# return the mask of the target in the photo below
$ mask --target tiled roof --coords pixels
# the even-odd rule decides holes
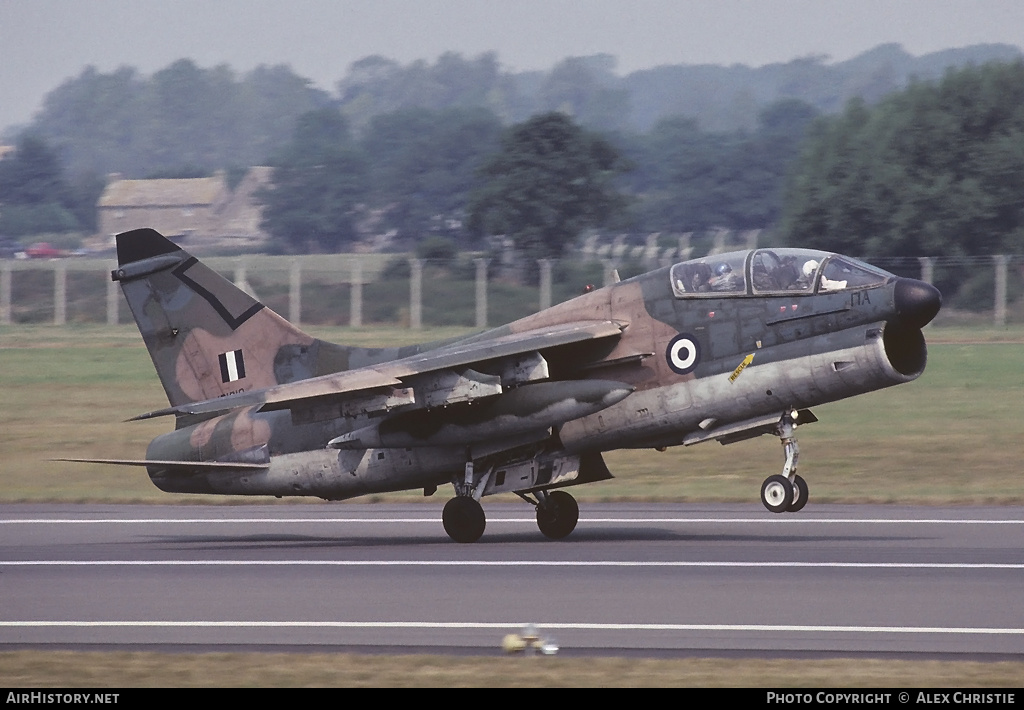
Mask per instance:
[[[203,178],[134,180],[117,180],[107,185],[98,203],[98,207],[127,207],[205,205],[211,205],[225,192],[226,186],[222,176]]]

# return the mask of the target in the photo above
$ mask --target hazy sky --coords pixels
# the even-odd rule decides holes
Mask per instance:
[[[884,42],[899,42],[913,55],[970,44],[999,42],[1024,47],[1024,0],[0,0],[0,128],[31,119],[46,93],[90,64],[105,72],[126,64],[148,74],[186,56],[204,67],[225,63],[242,72],[261,64],[285,64],[329,91],[353,61],[375,53],[407,63],[416,59],[433,60],[447,50],[470,57],[492,50],[508,70],[547,69],[563,57],[607,53],[618,56],[620,74],[662,64],[699,63],[763,65],[813,54],[827,54],[834,60],[844,60]]]

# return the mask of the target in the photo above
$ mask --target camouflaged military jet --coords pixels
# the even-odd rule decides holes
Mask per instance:
[[[138,417],[175,416],[175,430],[152,440],[144,460],[99,460],[145,467],[155,485],[167,492],[319,497],[335,501],[370,493],[415,489],[431,496],[439,485],[452,482],[455,494],[442,510],[444,529],[455,542],[476,542],[486,529],[481,497],[511,491],[535,507],[539,530],[550,539],[564,538],[576,528],[579,508],[565,487],[612,478],[601,452],[617,449],[665,448],[714,440],[726,444],[770,433],[780,438],[785,458],[781,473],[769,476],[761,487],[762,504],[775,513],[799,511],[808,501],[808,485],[797,472],[796,425],[817,421],[809,407],[914,380],[926,367],[926,346],[921,330],[940,309],[940,293],[928,283],[900,277],[840,254],[789,248],[762,248],[686,261],[599,289],[499,328],[461,338],[411,347],[378,349],[347,347],[310,337],[151,228],[117,235],[118,268],[111,275],[121,285],[171,405]]]

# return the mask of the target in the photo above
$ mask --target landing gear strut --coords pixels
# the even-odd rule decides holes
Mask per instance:
[[[762,484],[761,495],[762,502],[769,511],[776,513],[800,511],[806,504],[809,496],[808,485],[802,477],[796,474],[799,453],[799,449],[794,433],[796,426],[796,411],[788,411],[781,417],[776,429],[776,435],[780,438],[786,458],[782,474],[770,476]]]

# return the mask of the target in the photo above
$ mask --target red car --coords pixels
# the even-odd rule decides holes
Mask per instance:
[[[46,242],[39,242],[31,245],[24,251],[29,258],[37,258],[44,259],[60,257],[64,255],[63,251],[54,247],[50,244]]]

